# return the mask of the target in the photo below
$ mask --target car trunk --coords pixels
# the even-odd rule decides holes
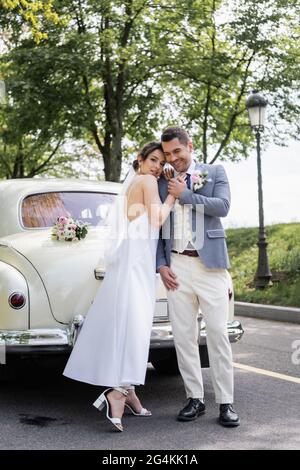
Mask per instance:
[[[38,274],[46,290],[52,314],[58,322],[67,323],[77,314],[86,314],[100,284],[94,277],[94,268],[102,264],[104,244],[102,240],[105,228],[90,228],[88,236],[83,240],[72,242],[51,240],[50,230],[35,230],[6,237],[6,243],[16,250],[28,260]],[[36,316],[40,316],[42,312],[30,310],[31,324],[35,324]],[[35,287],[29,285],[30,296],[36,294],[30,290]]]

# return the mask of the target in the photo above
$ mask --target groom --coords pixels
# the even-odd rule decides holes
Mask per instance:
[[[239,417],[233,408],[233,377],[232,354],[227,332],[227,322],[229,305],[228,294],[228,279],[226,270],[229,266],[225,235],[220,219],[228,214],[230,203],[230,189],[224,168],[220,165],[210,165],[195,163],[192,158],[193,145],[186,131],[178,127],[168,127],[161,136],[163,150],[167,161],[175,169],[175,176],[182,176],[177,179],[173,178],[169,182],[161,177],[159,181],[160,196],[163,202],[169,193],[177,199],[174,210],[169,217],[169,235],[164,233],[167,224],[163,227],[157,248],[157,270],[160,274],[168,293],[168,303],[178,363],[188,399],[186,406],[179,412],[177,419],[181,421],[192,421],[205,412],[204,394],[198,343],[198,311],[200,306],[206,323],[207,335],[207,343],[212,379],[216,400],[220,405],[219,424],[230,427],[240,425]],[[204,178],[204,185],[200,188],[192,184],[198,170],[209,174]],[[189,206],[192,213],[190,218],[186,215]]]

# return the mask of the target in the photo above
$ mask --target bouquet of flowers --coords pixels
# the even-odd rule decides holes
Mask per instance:
[[[90,224],[81,221],[75,220],[70,217],[61,216],[57,218],[52,229],[51,235],[52,239],[63,241],[74,241],[79,240],[85,237],[88,232],[87,228]]]
[[[205,171],[195,170],[191,176],[191,179],[193,191],[195,191],[202,188],[206,183],[211,181],[212,180],[208,178],[208,173],[209,172]]]

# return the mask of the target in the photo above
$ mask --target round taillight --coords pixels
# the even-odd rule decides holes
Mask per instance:
[[[26,301],[26,299],[23,293],[18,292],[14,292],[16,293],[11,294],[8,300],[9,305],[14,309],[20,309],[25,305]]]

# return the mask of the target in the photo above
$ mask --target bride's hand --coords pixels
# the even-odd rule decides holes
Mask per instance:
[[[174,170],[172,166],[171,165],[166,163],[164,166],[163,170],[163,174],[166,180],[169,181],[173,178],[174,178]]]

